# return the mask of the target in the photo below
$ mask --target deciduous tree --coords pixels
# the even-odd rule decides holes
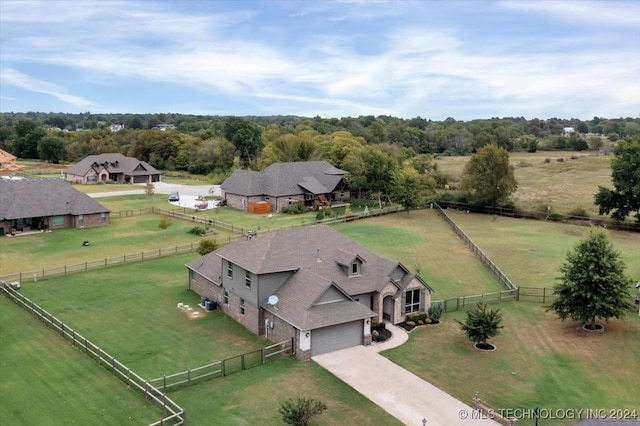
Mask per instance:
[[[633,307],[629,290],[632,281],[624,275],[625,265],[619,254],[613,247],[605,230],[601,228],[592,228],[587,237],[576,245],[573,251],[567,253],[566,261],[560,268],[559,284],[554,288],[554,293],[557,297],[548,308],[555,311],[562,321],[568,318],[587,324],[593,329],[595,325],[596,318],[608,319],[612,317],[621,318],[625,312]]]
[[[305,398],[296,398],[295,400],[290,399],[281,404],[279,412],[282,416],[283,421],[287,424],[293,426],[304,426],[308,425],[312,417],[323,412],[327,408],[325,404],[317,400]]]
[[[509,197],[517,188],[517,183],[514,176],[514,168],[509,163],[509,155],[505,148],[500,148],[493,144],[489,144],[479,149],[471,158],[467,163],[462,174],[462,187],[467,193],[469,197],[473,202],[494,207],[505,203]]]
[[[475,307],[468,310],[466,320],[463,322],[456,320],[460,325],[462,329],[470,340],[478,344],[487,345],[487,340],[498,335],[502,327],[502,314],[498,308],[490,309],[487,304],[481,301]]]
[[[595,197],[595,204],[599,206],[599,215],[607,214],[611,213],[612,218],[621,221],[625,219],[629,214],[635,213],[636,222],[640,222],[640,134],[619,142],[614,149],[615,158],[611,161],[612,175],[614,190],[600,187]]]

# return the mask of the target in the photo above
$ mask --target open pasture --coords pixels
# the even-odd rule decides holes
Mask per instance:
[[[552,212],[565,214],[576,208],[584,208],[588,214],[594,217],[598,215],[598,209],[593,200],[599,186],[612,187],[610,162],[614,157],[610,155],[603,155],[590,152],[540,151],[535,153],[513,152],[509,154],[510,162],[515,168],[515,177],[519,187],[512,197],[516,204],[522,209],[532,211],[542,207],[551,207]],[[443,157],[437,161],[439,169],[457,180],[463,172],[464,167],[469,160],[469,156]]]

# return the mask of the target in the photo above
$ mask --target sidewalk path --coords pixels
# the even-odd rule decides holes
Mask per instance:
[[[408,339],[407,333],[400,328],[387,324],[387,328],[393,333],[393,337],[384,343],[368,346],[358,346],[312,357],[312,359],[406,425],[422,426],[425,419],[427,426],[494,426],[500,424],[490,419],[472,419],[472,408],[387,359],[377,352],[398,346]]]

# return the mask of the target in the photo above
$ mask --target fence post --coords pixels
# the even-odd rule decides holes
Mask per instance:
[[[64,336],[64,324],[65,323],[61,322],[61,336],[65,337]]]
[[[166,375],[163,375],[163,393],[166,393]]]
[[[224,358],[221,362],[221,376],[224,377],[225,375],[225,362]]]
[[[546,303],[546,287],[543,287],[543,303]]]
[[[189,368],[187,371],[187,381],[189,387],[191,384],[191,371]]]
[[[265,365],[266,362],[265,357],[265,351],[263,347],[261,350],[261,364],[264,365]]]
[[[115,360],[113,356],[111,356],[111,360],[112,374],[116,375],[115,374]]]
[[[241,356],[241,370],[245,370],[245,356],[243,353]]]

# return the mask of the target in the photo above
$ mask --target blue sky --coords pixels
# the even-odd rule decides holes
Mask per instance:
[[[178,113],[210,115],[291,115],[331,117],[385,115],[441,120],[450,117],[461,120],[510,116],[546,118],[638,117],[640,113],[640,1],[583,1],[553,0],[505,1],[206,1],[95,1],[21,1],[0,0],[0,110],[6,112]]]

